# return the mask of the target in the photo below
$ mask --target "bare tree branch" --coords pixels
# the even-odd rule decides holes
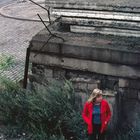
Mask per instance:
[[[42,22],[49,33],[50,34],[54,37],[59,38],[64,42],[65,41],[64,38],[58,36],[52,33],[47,26],[39,14],[37,14],[41,21]]]
[[[52,35],[48,38],[47,42],[45,42],[41,48],[38,50],[41,51],[49,42],[49,41],[53,36]],[[37,53],[33,56],[35,57],[40,53]]]
[[[47,11],[48,15],[49,23],[51,24],[50,11],[50,7],[48,5],[48,9],[35,2],[31,0],[29,0],[29,1],[42,8]]]

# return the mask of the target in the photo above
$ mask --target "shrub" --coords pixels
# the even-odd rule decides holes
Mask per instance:
[[[17,85],[10,82],[6,80],[1,81],[1,85],[5,87],[1,90],[0,97],[0,118],[4,125],[8,126],[4,132],[7,137],[13,137],[24,136],[21,134],[25,134],[26,139],[41,140],[46,139],[55,140],[59,140],[70,139],[77,140],[84,139],[86,131],[84,123],[81,116],[81,112],[77,108],[75,94],[72,85],[69,81],[66,81],[62,84],[57,81],[53,81],[52,83],[49,83],[47,87],[35,85],[35,90],[33,91],[25,90],[21,88]]]
[[[20,138],[20,140],[87,140],[86,129],[85,125],[81,116],[81,112],[82,106],[79,110],[77,102],[72,84],[68,80],[63,83],[59,83],[58,81],[54,81],[46,86],[47,87],[35,85],[35,89],[33,91],[25,90],[21,88],[16,84],[0,77],[0,119],[5,127],[0,127],[0,131],[4,134],[7,139],[8,137],[15,138]],[[121,126],[116,130],[114,134],[108,134],[108,140],[138,140],[139,138],[134,135],[133,127],[126,124],[125,126]]]
[[[13,56],[3,55],[4,54],[0,55],[0,70],[4,70],[10,67],[10,65],[11,67],[14,62]]]

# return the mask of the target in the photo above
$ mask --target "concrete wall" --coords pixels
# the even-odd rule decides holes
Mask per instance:
[[[61,68],[62,67],[51,67],[46,65],[42,65],[33,63],[32,69],[32,73],[33,73],[30,79],[31,84],[32,83],[36,82],[36,83],[45,85],[46,84],[54,79],[59,80],[61,83],[66,77],[66,79],[71,81],[73,85],[76,95],[77,103],[79,107],[80,110],[81,108],[89,97],[91,93],[94,88],[99,88],[103,89],[104,95],[105,93],[104,98],[109,102],[111,110],[112,110],[112,119],[109,125],[109,130],[112,131],[116,127],[118,119],[119,112],[118,111],[117,96],[118,78],[113,77],[109,77],[90,72],[86,72]]]

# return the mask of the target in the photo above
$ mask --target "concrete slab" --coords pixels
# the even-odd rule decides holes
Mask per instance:
[[[51,25],[50,31],[51,29],[53,34],[54,33],[63,38],[64,38],[65,42],[64,42],[59,38],[55,38],[53,37],[42,49],[42,47],[45,43],[49,37],[49,35],[45,29],[40,32],[35,36],[33,37],[32,42],[33,48],[32,46],[31,51],[42,53],[49,53],[61,56],[63,56],[81,59],[92,60],[106,62],[119,64],[130,65],[140,65],[140,39],[135,37],[123,37],[107,35],[95,34],[78,33],[74,33],[66,31],[58,31],[62,29],[60,25],[56,23],[56,25],[52,26]]]

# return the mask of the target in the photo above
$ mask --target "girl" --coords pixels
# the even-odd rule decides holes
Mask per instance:
[[[103,96],[102,90],[98,89],[94,89],[92,93],[87,101],[84,106],[84,108],[82,114],[83,119],[88,126],[88,132],[89,140],[105,140],[105,133],[107,128],[108,122],[109,122],[111,117],[111,113],[110,108],[108,103],[104,98],[103,100],[102,94]]]

